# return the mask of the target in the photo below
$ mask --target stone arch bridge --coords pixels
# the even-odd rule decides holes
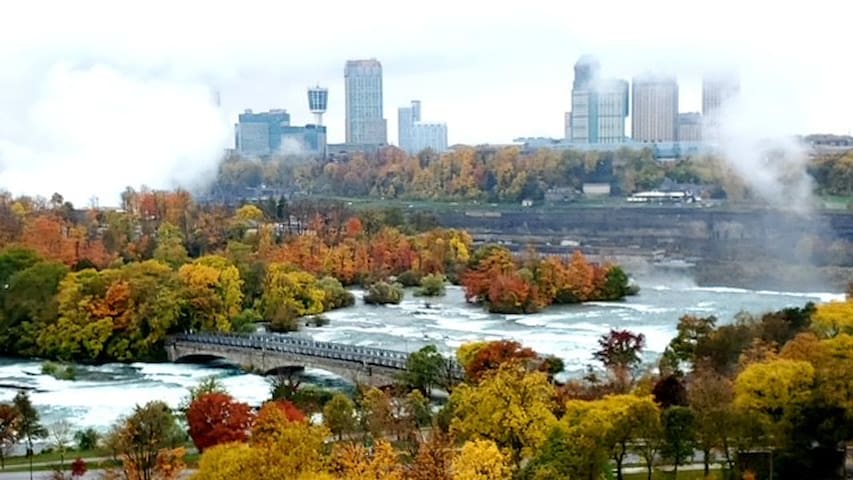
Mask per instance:
[[[333,373],[358,384],[367,384],[376,386],[391,385],[401,373],[405,372],[408,353],[371,347],[364,347],[328,342],[321,342],[286,335],[264,334],[241,335],[229,334],[182,334],[169,337],[166,343],[166,350],[169,360],[174,362],[213,357],[225,359],[247,369],[269,374],[277,371],[300,370],[306,368],[317,368]],[[463,373],[454,360],[450,362],[449,375],[455,379],[462,379]]]

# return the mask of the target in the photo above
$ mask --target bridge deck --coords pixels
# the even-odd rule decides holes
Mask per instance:
[[[274,353],[279,353],[341,361],[366,366],[377,366],[396,370],[405,371],[409,354],[405,352],[369,347],[365,347],[329,342],[322,342],[284,335],[260,334],[245,335],[200,333],[202,334],[183,334],[170,337],[168,342],[172,345],[178,344],[204,346],[214,346]],[[453,377],[461,379],[464,375],[461,368],[455,360],[449,359]]]

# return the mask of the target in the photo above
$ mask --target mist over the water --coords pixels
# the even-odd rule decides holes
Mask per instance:
[[[815,205],[813,196],[814,180],[807,172],[808,154],[807,145],[791,134],[793,123],[787,116],[775,116],[755,99],[739,94],[725,101],[719,112],[705,119],[704,130],[718,147],[720,156],[743,181],[748,188],[750,194],[774,207],[805,214],[810,212]]]

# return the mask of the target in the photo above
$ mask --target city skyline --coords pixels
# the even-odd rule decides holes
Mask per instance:
[[[407,6],[384,2],[325,2],[322,8],[310,4],[274,5],[248,0],[238,9],[219,3],[153,1],[131,7],[95,0],[80,4],[27,2],[7,8],[11,24],[0,32],[0,103],[0,187],[17,192],[44,193],[63,190],[67,197],[85,200],[91,195],[82,172],[98,172],[99,197],[111,199],[127,184],[161,187],[202,181],[214,169],[223,149],[233,144],[233,122],[246,109],[288,108],[293,126],[312,123],[312,114],[305,106],[305,86],[320,84],[330,90],[325,118],[329,144],[345,141],[345,93],[342,67],[348,59],[375,57],[383,62],[384,112],[389,133],[398,131],[394,108],[418,97],[429,108],[430,116],[450,123],[449,144],[509,143],[518,136],[564,137],[564,113],[570,110],[573,62],[586,52],[598,56],[604,78],[629,78],[647,71],[664,71],[679,77],[681,112],[701,111],[701,78],[708,70],[738,70],[742,97],[749,100],[739,110],[737,130],[750,137],[814,133],[848,134],[853,128],[853,90],[848,87],[850,68],[845,15],[853,6],[815,3],[806,6],[776,5],[769,11],[762,6],[724,0],[703,11],[700,28],[694,7],[675,1],[584,3],[569,6],[537,1],[486,7],[439,0],[415,16]],[[212,99],[214,90],[220,93],[220,108]]]

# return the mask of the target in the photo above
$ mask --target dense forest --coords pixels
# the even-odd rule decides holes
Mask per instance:
[[[516,257],[503,247],[489,246],[476,249],[465,231],[437,228],[419,213],[405,217],[397,211],[365,211],[356,216],[337,204],[271,202],[259,206],[248,204],[235,209],[196,205],[186,192],[127,191],[123,194],[124,209],[77,211],[57,195],[48,202],[24,198],[0,197],[0,285],[0,351],[9,354],[94,362],[156,359],[168,333],[201,331],[232,332],[250,331],[263,321],[274,331],[298,330],[301,320],[353,304],[354,296],[344,287],[358,285],[368,289],[364,300],[370,303],[400,303],[404,286],[420,286],[423,295],[441,294],[445,280],[464,285],[469,300],[495,312],[534,313],[550,304],[619,299],[630,293],[627,275],[618,266],[592,264],[579,253],[571,258],[542,257],[533,251]],[[323,318],[308,318],[308,322],[323,325]]]
[[[523,199],[542,200],[549,191],[580,191],[584,182],[602,182],[611,184],[615,193],[630,193],[658,188],[666,178],[675,183],[700,185],[702,195],[739,201],[752,198],[749,188],[723,161],[710,156],[688,157],[673,161],[655,161],[651,149],[641,150],[623,149],[611,152],[552,151],[547,149],[525,152],[518,147],[460,147],[439,155],[428,150],[412,157],[395,147],[387,147],[373,154],[357,154],[313,162],[296,162],[293,158],[247,159],[232,155],[222,161],[211,195],[241,195],[248,189],[264,187],[273,190],[330,196],[371,197],[429,200],[472,200],[492,202],[517,202]],[[853,196],[853,152],[815,155],[807,166],[808,173],[815,177],[817,194]]]

